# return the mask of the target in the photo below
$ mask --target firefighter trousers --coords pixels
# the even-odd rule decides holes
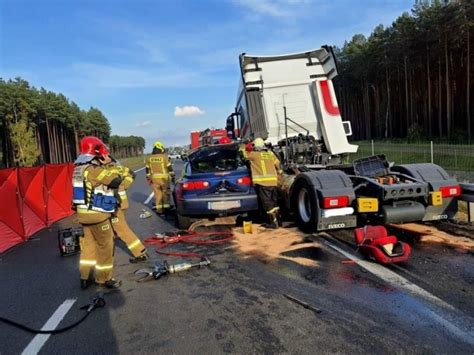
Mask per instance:
[[[117,237],[125,243],[130,251],[134,257],[142,256],[146,251],[145,247],[137,236],[129,226],[126,220],[125,211],[119,208],[111,219],[112,227]]]
[[[83,225],[84,232],[83,247],[80,257],[80,275],[82,280],[88,280],[92,278],[95,270],[95,281],[100,284],[104,283],[112,278],[113,268],[114,248],[113,231],[109,218],[103,222],[91,225]]]
[[[170,209],[170,193],[169,178],[157,178],[152,180],[152,185],[155,198],[155,204],[157,212],[162,213],[166,209]]]
[[[274,219],[278,217],[279,213],[278,198],[278,190],[276,186],[269,186],[255,185],[255,189],[257,193],[258,198],[261,212],[263,210],[267,214],[263,217],[269,222],[273,222]]]

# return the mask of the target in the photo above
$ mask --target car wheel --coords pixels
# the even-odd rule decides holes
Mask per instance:
[[[292,195],[292,209],[297,223],[300,228],[301,229],[306,232],[311,232],[317,229],[319,211],[318,210],[318,200],[313,188],[305,180],[301,179],[294,188]]]
[[[177,228],[182,230],[186,230],[190,227],[193,222],[193,220],[189,217],[184,216],[177,213],[176,212],[176,216],[175,223]]]

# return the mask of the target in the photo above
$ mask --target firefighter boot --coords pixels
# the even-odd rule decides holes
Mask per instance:
[[[147,261],[148,257],[148,254],[146,252],[141,255],[129,259],[129,262],[134,264]]]
[[[279,228],[281,224],[279,216],[279,209],[280,208],[276,207],[267,212],[267,214],[269,221],[267,228],[273,229],[277,229]]]
[[[110,289],[115,289],[120,287],[121,285],[121,281],[113,278],[108,280],[103,283],[100,283],[99,286]]]

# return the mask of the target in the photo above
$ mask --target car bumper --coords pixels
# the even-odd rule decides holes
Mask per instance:
[[[258,210],[258,201],[256,195],[252,194],[253,195],[235,196],[228,196],[191,198],[179,200],[177,202],[177,212],[182,215],[187,216],[219,216],[239,214]],[[211,203],[216,202],[220,203],[223,202],[231,202],[233,201],[239,201],[240,207],[225,209],[226,210],[214,209],[211,208]]]

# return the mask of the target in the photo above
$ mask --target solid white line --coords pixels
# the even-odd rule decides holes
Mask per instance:
[[[55,329],[63,319],[68,312],[76,301],[76,299],[66,299],[57,309],[40,330],[46,330]],[[51,334],[37,334],[31,341],[25,349],[23,350],[22,355],[36,355],[41,349],[49,338]]]
[[[453,310],[457,310],[452,306],[444,301],[394,272],[378,264],[377,264],[363,260],[352,254],[325,240],[326,245],[348,258],[352,260],[361,267],[390,284],[396,287],[404,290],[416,296],[418,296],[438,305]],[[474,344],[474,334],[471,330],[467,331],[461,329],[437,313],[430,309],[427,309],[428,314],[452,333],[470,344]]]
[[[144,204],[148,204],[153,197],[154,195],[154,193],[152,192],[145,201]]]
[[[134,169],[134,173],[137,173],[145,169],[145,167],[142,167],[142,168],[135,170]]]

